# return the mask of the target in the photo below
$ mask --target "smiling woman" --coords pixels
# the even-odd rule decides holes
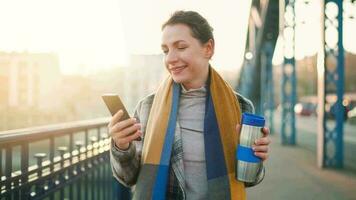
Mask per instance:
[[[169,75],[155,92],[141,100],[136,107],[135,118],[121,120],[123,112],[119,111],[114,115],[109,124],[109,131],[112,138],[111,161],[114,176],[122,183],[128,186],[136,185],[134,192],[133,199],[220,199],[246,199],[245,183],[236,179],[234,174],[235,152],[240,132],[241,112],[254,112],[252,103],[241,95],[234,92],[231,87],[216,71],[209,63],[214,53],[214,43],[213,30],[205,18],[195,11],[176,11],[162,27],[162,34],[161,47],[164,54],[164,62]],[[253,148],[254,155],[266,160],[268,156],[269,131],[266,127],[260,130],[264,136],[256,141]],[[257,178],[249,186],[257,185],[262,179],[262,167],[259,167]],[[141,136],[142,140],[138,142],[133,140]]]

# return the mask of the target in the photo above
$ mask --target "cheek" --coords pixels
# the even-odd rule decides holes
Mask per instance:
[[[197,64],[199,62],[199,58],[198,56],[193,53],[195,52],[184,52],[186,53],[182,53],[180,56],[180,60],[186,64],[190,65],[190,66],[194,65],[193,66]]]

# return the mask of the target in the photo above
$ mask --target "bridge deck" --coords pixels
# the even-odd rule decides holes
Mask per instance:
[[[321,170],[317,167],[316,160],[316,156],[315,152],[307,148],[302,145],[298,145],[294,147],[282,146],[280,140],[280,135],[277,134],[271,137],[273,142],[271,146],[271,156],[266,165],[266,175],[264,181],[259,185],[253,188],[247,189],[248,195],[248,199],[271,199],[276,200],[280,199],[297,200],[303,199],[346,200],[356,199],[356,171],[352,169],[335,170],[327,169]]]

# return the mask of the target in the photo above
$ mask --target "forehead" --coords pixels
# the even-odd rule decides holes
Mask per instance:
[[[162,45],[171,45],[179,41],[192,42],[195,40],[197,41],[192,35],[190,28],[186,25],[182,24],[177,24],[173,25],[168,25],[163,29],[162,34]]]

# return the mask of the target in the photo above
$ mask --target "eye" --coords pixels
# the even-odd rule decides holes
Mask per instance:
[[[178,47],[179,50],[183,50],[187,48],[188,47],[183,46],[182,47]]]
[[[161,51],[166,55],[168,52],[168,50],[164,49]]]

